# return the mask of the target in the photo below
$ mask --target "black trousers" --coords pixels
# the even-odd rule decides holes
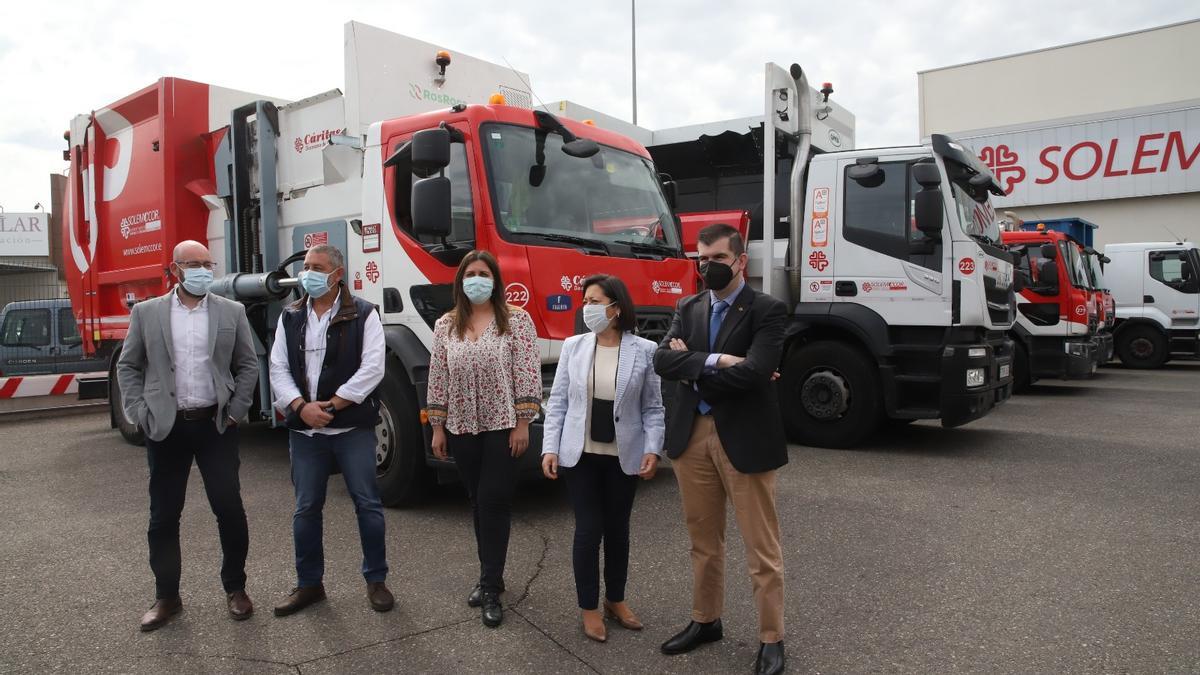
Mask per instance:
[[[604,567],[605,597],[611,602],[624,602],[628,570],[631,511],[639,478],[624,473],[616,456],[584,453],[574,467],[560,469],[566,484],[576,519],[573,548],[573,564],[579,608],[587,610],[598,609],[600,579],[599,556],[602,541],[604,550]]]
[[[512,457],[508,444],[511,430],[506,429],[471,435],[458,435],[447,433],[448,451],[454,458],[472,504],[474,528],[481,570],[479,582],[483,591],[499,593],[505,589],[503,578],[511,526],[511,507],[515,490],[519,459]]]
[[[177,419],[169,435],[161,441],[146,440],[149,469],[150,518],[148,531],[149,561],[156,580],[156,598],[163,599],[178,597],[181,572],[179,523],[185,502],[186,490],[193,459],[200,471],[211,509],[216,517],[223,557],[220,577],[226,593],[245,589],[245,563],[248,551],[248,527],[240,492],[239,474],[238,435],[236,427],[228,428],[223,435],[218,432],[212,419],[189,421]]]

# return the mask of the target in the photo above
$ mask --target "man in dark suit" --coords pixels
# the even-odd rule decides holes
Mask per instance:
[[[666,654],[682,654],[723,636],[725,502],[731,499],[743,538],[759,616],[760,647],[755,672],[773,675],[784,671],[783,622],[783,561],[775,499],[775,470],[787,463],[786,443],[772,377],[780,361],[785,332],[786,308],[781,301],[750,288],[742,277],[748,261],[742,236],[729,225],[715,224],[700,231],[698,248],[701,272],[709,289],[679,302],[670,330],[656,352],[655,369],[664,380],[675,381],[675,405],[668,425],[667,454],[672,459],[690,535],[693,572],[693,611],[690,625],[661,646]]]

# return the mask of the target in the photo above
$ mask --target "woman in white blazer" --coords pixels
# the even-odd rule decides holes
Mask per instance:
[[[563,346],[549,400],[545,408],[542,467],[549,479],[565,478],[576,521],[573,548],[573,566],[584,632],[591,640],[606,641],[605,616],[615,619],[626,629],[640,630],[643,626],[624,600],[629,552],[629,524],[638,478],[648,480],[655,475],[664,440],[665,418],[659,376],[654,372],[653,359],[657,344],[633,335],[636,319],[633,302],[623,282],[612,275],[595,275],[583,282],[583,318],[591,332],[566,339]],[[604,547],[605,602],[603,615],[599,607],[599,557],[601,541]]]

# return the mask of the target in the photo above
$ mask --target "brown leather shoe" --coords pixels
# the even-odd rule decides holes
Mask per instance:
[[[598,610],[582,610],[582,628],[585,636],[592,640],[603,643],[607,641],[607,633],[603,618],[603,614]]]
[[[182,610],[182,603],[179,597],[156,600],[150,610],[143,615],[140,625],[140,631],[145,632],[154,631],[164,625]]]
[[[230,616],[235,620],[239,621],[248,619],[253,613],[253,604],[244,590],[227,593],[227,603]]]
[[[290,615],[326,598],[325,591],[323,585],[319,584],[315,586],[294,588],[284,600],[274,608],[274,616],[281,617]]]
[[[389,590],[384,582],[367,582],[367,593],[370,605],[376,612],[386,612],[391,610],[394,606],[394,596]]]
[[[616,620],[624,629],[638,631],[643,630],[643,625],[635,614],[629,608],[625,602],[613,603],[606,600],[603,602],[606,616]]]

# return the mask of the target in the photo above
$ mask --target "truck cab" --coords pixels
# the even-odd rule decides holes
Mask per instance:
[[[1117,356],[1127,368],[1157,368],[1173,357],[1200,357],[1200,254],[1195,243],[1183,241],[1112,244],[1105,246],[1104,253],[1111,261],[1105,268],[1106,281],[1111,285],[1116,307],[1114,335]]]
[[[768,63],[766,126],[743,133],[729,128],[720,137],[706,136],[651,149],[660,167],[677,182],[681,202],[713,204],[717,210],[745,209],[755,214],[750,245],[752,283],[787,303],[791,313],[778,390],[790,438],[809,445],[844,448],[861,443],[886,420],[939,419],[944,426],[958,426],[985,415],[1011,395],[1012,346],[1006,335],[1014,319],[1012,257],[1001,247],[999,226],[988,195],[1003,193],[986,166],[954,140],[938,134],[919,146],[817,153],[812,148],[812,94],[801,69],[794,64],[789,72]],[[787,217],[775,219],[776,205],[786,205]]]
[[[1096,300],[1080,245],[1072,238],[1058,230],[1039,229],[1003,233],[1003,240],[1016,259],[1022,288],[1017,299],[1017,319],[1010,334],[1015,344],[1016,389],[1021,392],[1040,378],[1073,379],[1088,378],[1095,374],[1098,347],[1095,338],[1099,320]]]

